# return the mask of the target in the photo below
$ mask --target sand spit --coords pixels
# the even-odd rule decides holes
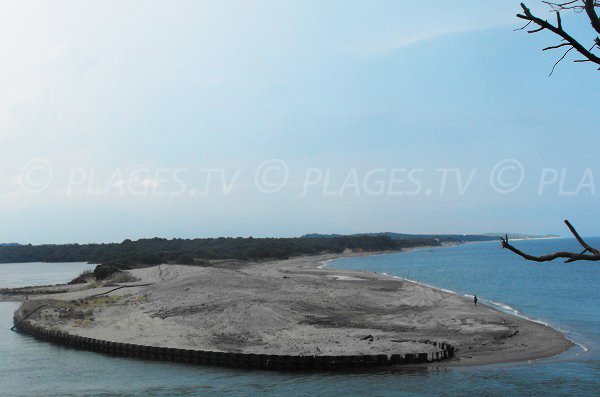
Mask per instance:
[[[378,273],[336,270],[322,267],[322,262],[335,258],[334,254],[260,262],[227,261],[211,267],[164,265],[130,271],[140,281],[122,284],[129,286],[98,296],[112,288],[107,287],[32,297],[23,304],[25,312],[45,302],[49,304],[26,320],[33,326],[109,341],[154,346],[241,353],[305,355],[407,354],[434,351],[435,347],[418,341],[427,340],[449,343],[457,348],[455,358],[441,365],[470,365],[528,360],[553,356],[566,350],[573,345],[563,334],[549,327],[481,305],[475,307],[471,301],[455,294]]]

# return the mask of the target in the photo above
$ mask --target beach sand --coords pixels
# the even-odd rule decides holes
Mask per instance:
[[[95,298],[81,299],[113,289],[108,287],[34,297],[25,302],[24,307],[29,310],[47,299],[59,301],[33,315],[29,320],[34,324],[83,336],[119,342],[179,348],[266,354],[337,355],[409,353],[434,351],[431,345],[417,342],[424,339],[450,343],[456,347],[456,357],[448,362],[430,365],[471,365],[530,360],[557,355],[574,345],[562,333],[547,326],[501,312],[491,307],[479,304],[475,307],[472,301],[459,295],[377,273],[329,269],[323,267],[323,262],[339,256],[329,254],[261,262],[224,261],[211,267],[164,265],[130,271],[140,281],[122,284],[131,286]],[[370,335],[374,337],[372,341],[362,339]]]

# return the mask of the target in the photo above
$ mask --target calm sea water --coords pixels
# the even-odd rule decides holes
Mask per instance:
[[[503,304],[505,310],[516,310],[521,314],[546,322],[565,331],[567,335],[586,348],[576,347],[558,357],[526,363],[507,364],[462,368],[436,368],[385,370],[360,373],[293,374],[235,370],[111,357],[52,345],[11,331],[12,315],[18,303],[0,303],[0,396],[159,396],[234,395],[374,395],[378,396],[465,395],[511,396],[520,395],[598,395],[600,388],[600,294],[598,287],[600,264],[588,263],[561,264],[533,264],[501,250],[497,243],[481,243],[453,247],[361,258],[345,258],[328,263],[333,267],[384,272],[467,294],[476,292],[480,299]],[[68,280],[89,266],[84,264],[0,264],[0,286],[12,286],[55,283]],[[520,246],[532,252],[542,252],[558,249],[578,249],[573,240],[521,241]],[[600,246],[600,238],[589,241]]]

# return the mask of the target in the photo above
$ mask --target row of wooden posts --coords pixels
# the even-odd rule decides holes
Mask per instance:
[[[121,356],[199,364],[252,369],[283,370],[329,370],[347,368],[376,367],[405,364],[418,364],[445,360],[454,357],[454,347],[450,344],[431,341],[423,341],[439,348],[437,352],[408,354],[350,355],[339,356],[327,355],[276,355],[195,350],[151,346],[114,342],[89,338],[58,331],[47,329],[33,325],[28,321],[23,321],[15,327],[21,332],[58,344],[108,354]]]

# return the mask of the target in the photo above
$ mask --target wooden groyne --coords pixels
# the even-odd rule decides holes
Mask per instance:
[[[439,351],[427,353],[388,354],[370,355],[276,355],[195,350],[161,347],[115,342],[79,336],[59,331],[51,330],[36,326],[26,320],[15,322],[15,328],[19,331],[50,342],[79,349],[83,349],[111,355],[197,364],[249,369],[276,370],[329,370],[353,368],[382,367],[395,365],[428,363],[446,360],[454,356],[454,347],[450,344],[432,341],[419,341],[437,347]]]

